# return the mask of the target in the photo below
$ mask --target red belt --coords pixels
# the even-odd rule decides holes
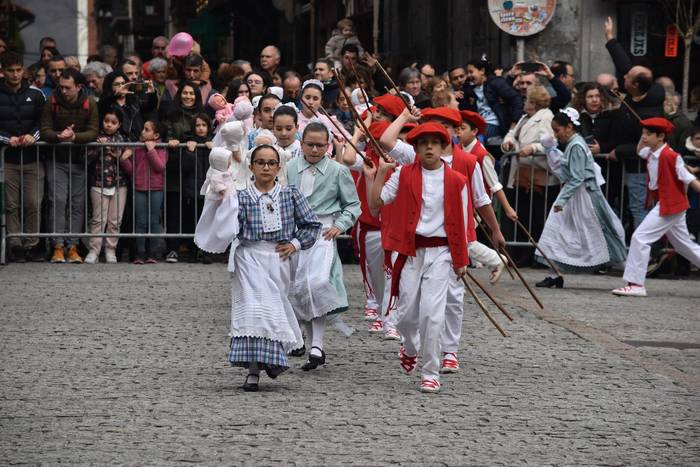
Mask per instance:
[[[398,298],[401,273],[407,259],[407,255],[399,254],[395,262],[391,268],[391,294],[388,306],[387,305],[386,315],[388,315],[396,300]],[[416,235],[415,238],[415,248],[428,248],[444,246],[448,246],[448,241],[446,237],[427,237]]]

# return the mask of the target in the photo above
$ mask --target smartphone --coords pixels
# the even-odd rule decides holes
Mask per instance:
[[[540,64],[533,62],[525,62],[520,65],[520,67],[521,71],[525,73],[534,73],[540,70],[541,66]]]
[[[138,93],[143,92],[146,88],[146,84],[142,81],[138,81],[130,83],[130,86],[134,92]]]
[[[596,143],[596,141],[595,136],[591,134],[584,137],[585,142],[589,145],[592,144]]]

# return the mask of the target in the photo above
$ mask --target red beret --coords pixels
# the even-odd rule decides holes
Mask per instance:
[[[450,136],[442,125],[434,122],[428,122],[419,125],[409,132],[406,137],[406,143],[413,144],[420,137],[426,135],[434,135],[439,137],[446,144],[450,144]]]
[[[376,111],[376,107],[374,106],[370,106],[369,109],[364,110],[360,117],[363,121],[367,118],[368,112],[374,113]]]
[[[643,127],[657,132],[661,132],[669,136],[673,132],[675,128],[673,124],[668,120],[664,118],[658,117],[644,119],[640,122]]]
[[[414,122],[406,122],[403,126],[401,130],[402,132],[411,130],[418,126],[418,124]]]
[[[369,132],[374,138],[378,140],[387,129],[391,123],[385,120],[383,121],[374,122],[368,127]]]
[[[461,110],[460,113],[464,121],[468,122],[477,128],[480,134],[485,134],[486,132],[487,124],[481,115],[476,112],[471,111],[467,110]]]
[[[389,94],[384,94],[373,99],[373,104],[382,107],[382,109],[394,117],[398,117],[405,108],[403,101],[399,97]]]
[[[428,119],[435,118],[440,118],[450,122],[453,126],[457,127],[461,126],[462,122],[462,117],[459,111],[454,109],[442,106],[444,107],[422,109],[422,116]]]

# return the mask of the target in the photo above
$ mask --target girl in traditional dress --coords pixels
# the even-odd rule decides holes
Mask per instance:
[[[342,267],[335,243],[337,236],[352,227],[360,215],[360,203],[350,171],[346,166],[332,160],[325,155],[330,142],[330,130],[319,122],[311,122],[305,128],[301,143],[304,156],[291,159],[287,167],[287,178],[289,185],[295,185],[307,200],[323,225],[323,234],[312,248],[293,258],[293,278],[290,299],[299,320],[305,323],[307,337],[311,343],[308,362],[301,369],[307,371],[325,363],[325,353],[322,348],[326,324],[326,315],[347,310],[348,305],[347,296],[343,282]]]
[[[301,347],[304,342],[288,297],[290,281],[290,258],[302,250],[311,248],[319,237],[321,225],[305,198],[295,187],[283,187],[276,182],[280,159],[276,149],[268,145],[260,145],[251,155],[250,169],[255,177],[255,183],[243,190],[235,192],[232,181],[226,189],[208,194],[195,234],[195,242],[204,251],[215,253],[224,252],[231,243],[229,264],[232,280],[231,344],[229,359],[231,365],[247,368],[248,372],[243,388],[247,391],[257,391],[260,370],[264,370],[270,378],[275,378],[288,368],[286,351]]]
[[[550,137],[542,137],[541,142],[546,151],[549,166],[563,184],[559,194],[546,221],[539,243],[540,248],[560,269],[573,272],[595,271],[603,267],[622,263],[626,256],[623,227],[599,188],[604,180],[588,146],[577,129],[580,125],[578,112],[572,108],[566,108],[553,117],[551,125],[556,139],[567,147],[563,153],[557,149],[555,141]],[[547,277],[535,285],[539,287],[563,287],[563,277],[550,270]],[[538,251],[535,255],[536,260],[543,264],[548,264]]]

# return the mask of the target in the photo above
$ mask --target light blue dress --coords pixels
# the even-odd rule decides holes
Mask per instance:
[[[548,161],[551,169],[563,184],[562,188],[550,212],[538,244],[545,253],[560,269],[570,272],[592,272],[605,266],[620,264],[626,259],[624,230],[621,223],[609,205],[600,189],[595,161],[584,139],[577,132],[569,141],[563,153],[557,149],[552,149],[548,155]],[[534,256],[539,263],[549,265],[537,250]],[[564,209],[558,213],[554,211],[554,206],[560,206]]]
[[[348,168],[326,157],[315,164],[311,164],[302,156],[290,160],[286,167],[288,185],[297,187],[301,193],[305,195],[312,209],[323,225],[324,230],[334,225],[342,232],[349,230],[356,222],[360,214],[360,204],[353,178]],[[296,264],[294,283],[290,298],[299,319],[305,321],[327,314],[345,311],[348,306],[347,294],[343,281],[342,266],[335,241],[325,242],[321,237],[312,250],[293,256],[293,268]],[[310,280],[316,276],[320,281]]]

